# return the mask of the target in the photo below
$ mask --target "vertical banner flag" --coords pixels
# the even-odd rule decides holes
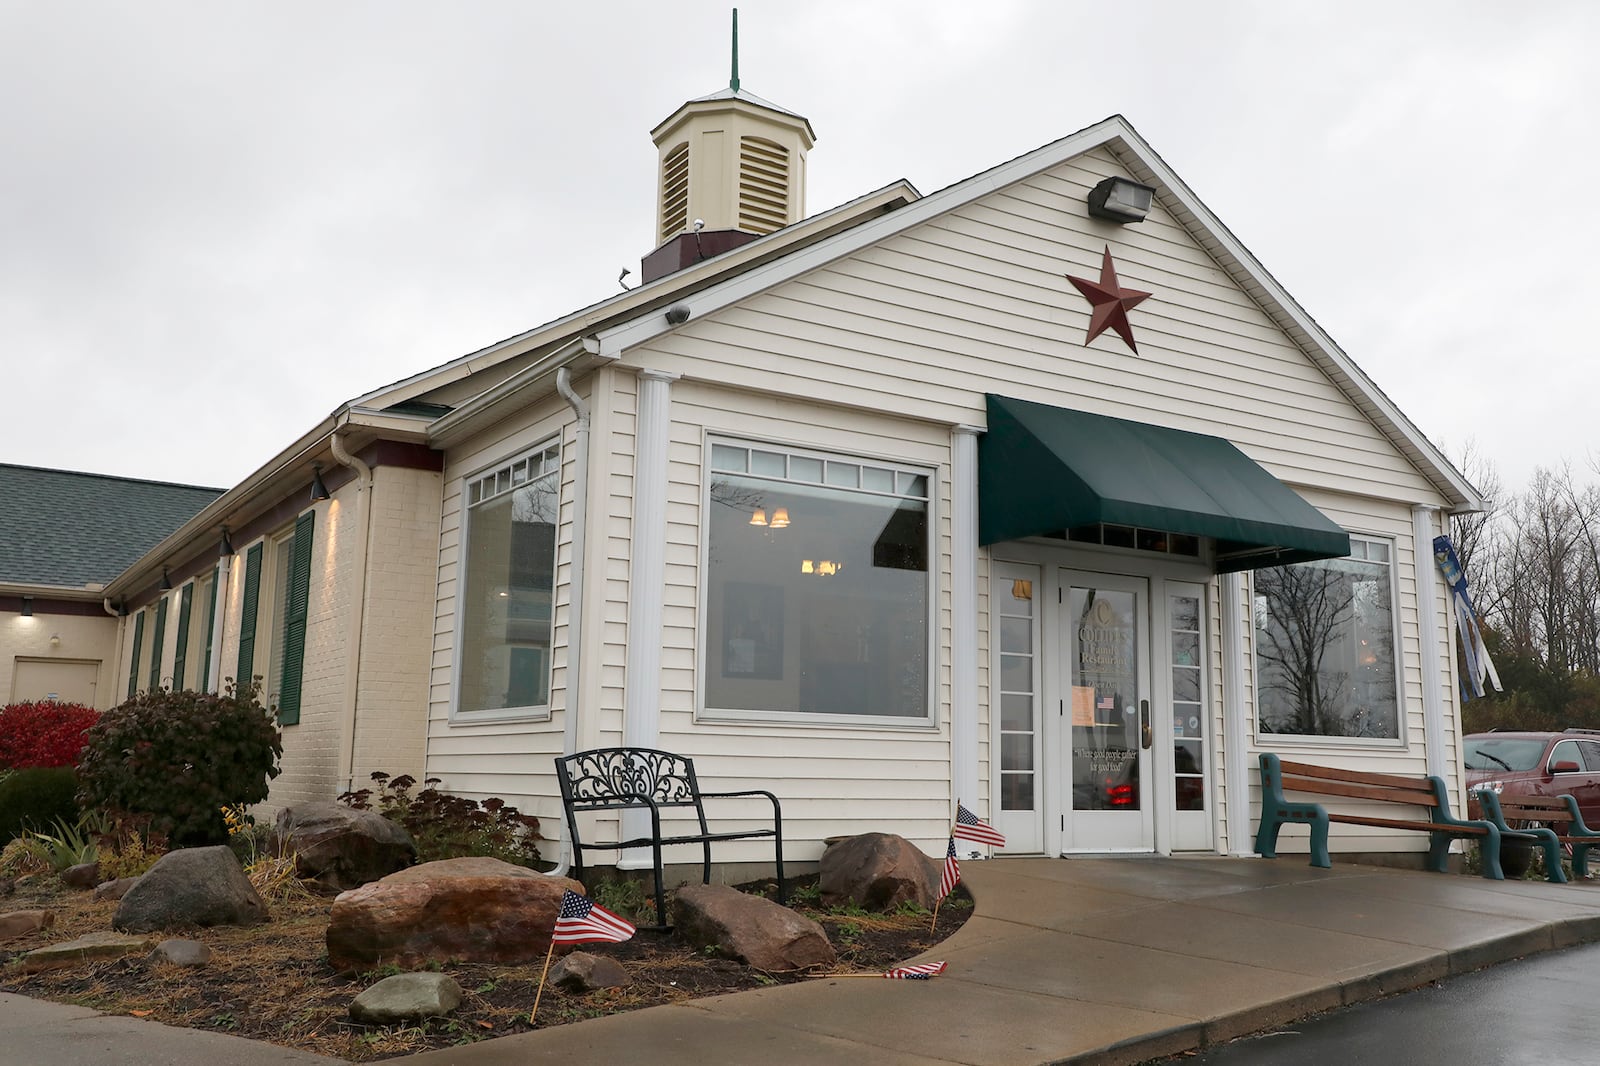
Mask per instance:
[[[949,842],[939,889],[939,900],[946,898],[960,880],[959,866],[956,853],[955,839],[952,835]]]
[[[1466,665],[1461,678],[1462,700],[1485,696],[1485,679],[1497,691],[1504,691],[1483,640],[1476,612],[1470,597],[1467,579],[1453,544],[1448,536],[1440,535],[1433,540],[1433,551],[1437,566],[1444,575],[1454,604],[1462,654]]]
[[[980,820],[958,801],[956,823],[952,836],[1001,847],[1005,845],[1005,837],[988,824]]]

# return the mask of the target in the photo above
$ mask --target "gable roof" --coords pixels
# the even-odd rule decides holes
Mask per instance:
[[[680,299],[693,319],[712,313],[1090,151],[1104,148],[1139,181],[1154,186],[1161,205],[1288,337],[1459,512],[1483,509],[1482,495],[1332,339],[1192,191],[1121,115],[1112,117],[931,194],[889,214],[871,219]],[[615,357],[674,328],[661,315],[641,316],[594,335],[594,349],[602,359]]]
[[[0,524],[0,584],[94,591],[111,580],[222,493],[219,489],[0,463],[0,497],[16,520]]]

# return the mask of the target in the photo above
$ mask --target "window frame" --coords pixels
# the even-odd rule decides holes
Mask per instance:
[[[459,479],[459,522],[456,549],[450,696],[448,722],[453,725],[511,722],[547,722],[553,719],[556,693],[555,677],[558,593],[562,585],[559,575],[563,494],[567,454],[564,435],[556,432],[501,459],[478,466]],[[469,552],[474,507],[503,495],[499,492],[473,501],[472,487],[490,476],[511,472],[517,465],[542,460],[553,450],[552,466],[537,477],[554,476],[556,506],[550,570],[551,578],[550,642],[544,665],[547,699],[544,705],[462,710],[462,661],[467,613],[464,606],[468,585]],[[508,493],[537,479],[529,475],[520,482],[511,481]]]
[[[711,723],[922,732],[941,729],[940,665],[938,655],[942,620],[938,579],[945,555],[940,530],[940,468],[879,454],[818,448],[808,444],[707,429],[702,434],[698,569],[696,596],[696,678],[694,698],[694,721]],[[890,468],[898,478],[901,473],[926,479],[927,533],[925,687],[925,712],[917,717],[711,707],[707,705],[707,680],[711,668],[710,611],[711,589],[710,558],[711,487],[714,477],[713,448],[719,445],[786,454],[791,457]],[[829,489],[825,473],[823,482],[795,482]],[[762,475],[746,475],[783,483],[788,480]]]
[[[1250,644],[1249,657],[1251,684],[1251,732],[1258,746],[1347,747],[1368,750],[1409,750],[1408,710],[1405,680],[1405,649],[1403,642],[1401,590],[1398,570],[1399,558],[1397,537],[1350,530],[1349,534],[1352,547],[1351,555],[1291,565],[1305,566],[1351,559],[1360,562],[1375,562],[1387,568],[1389,586],[1394,693],[1397,737],[1360,737],[1264,731],[1261,726],[1261,676],[1255,608],[1256,598],[1256,572],[1252,571],[1250,579],[1250,611],[1247,617]],[[1369,545],[1381,545],[1387,553],[1387,559],[1371,559]],[[1358,544],[1362,553],[1357,555]]]

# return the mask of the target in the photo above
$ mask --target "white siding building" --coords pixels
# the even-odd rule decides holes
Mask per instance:
[[[552,759],[564,752],[628,744],[690,754],[712,789],[769,788],[782,799],[792,856],[815,861],[829,836],[887,830],[941,854],[958,798],[1007,835],[1007,852],[1250,852],[1259,751],[1271,750],[1350,767],[1443,775],[1462,801],[1450,607],[1430,554],[1451,513],[1481,506],[1475,490],[1285,292],[1121,117],[1113,117],[927,197],[901,182],[809,219],[800,200],[812,134],[803,118],[735,88],[687,104],[654,131],[661,154],[660,234],[639,288],[349,402],[117,579],[108,592],[134,612],[158,602],[158,576],[220,588],[210,677],[263,674],[276,701],[293,705],[274,804],[332,796],[377,769],[425,774],[466,795],[500,795],[562,833]],[[1424,836],[1335,827],[1335,851],[1425,851]],[[1151,199],[1138,222],[1091,214],[1096,192],[1115,180]],[[755,842],[718,857],[760,861],[768,847]],[[314,475],[330,498],[307,502]]]

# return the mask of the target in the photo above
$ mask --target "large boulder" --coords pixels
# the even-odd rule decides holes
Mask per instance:
[[[678,889],[673,902],[675,931],[693,947],[714,950],[764,972],[789,972],[836,965],[837,956],[821,925],[771,901],[721,885],[691,885]]]
[[[832,844],[823,853],[820,863],[819,885],[822,901],[829,906],[853,904],[869,910],[888,911],[907,901],[930,909],[935,904],[943,866],[904,838],[892,834],[870,833],[843,839]]]
[[[112,925],[119,931],[141,933],[180,927],[255,924],[268,920],[268,907],[248,880],[231,848],[220,846],[176,850],[162,857],[121,898]]]
[[[411,867],[340,895],[333,902],[326,938],[330,965],[342,972],[370,969],[380,965],[420,966],[430,960],[456,959],[469,962],[516,963],[535,961],[546,954],[564,890],[583,892],[583,885],[569,878],[549,876],[495,859],[474,857],[442,860]]]
[[[295,854],[296,874],[339,892],[355,888],[413,865],[418,852],[406,829],[375,811],[356,810],[337,803],[324,801],[300,804],[279,811],[274,826],[274,841],[279,854]]]

